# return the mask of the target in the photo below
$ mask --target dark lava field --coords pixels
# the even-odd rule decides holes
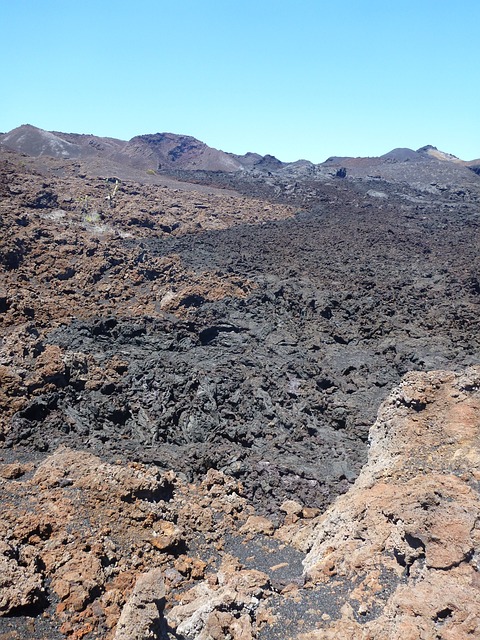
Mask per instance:
[[[189,226],[159,224],[159,213],[147,204],[156,191],[171,189],[179,211],[186,208],[187,190],[122,181],[115,207],[102,212],[103,228],[81,218],[78,194],[100,186],[85,168],[47,169],[31,163],[20,169],[12,152],[4,162],[4,186],[19,179],[23,186],[9,194],[10,209],[1,216],[10,244],[1,250],[7,290],[3,295],[4,361],[8,385],[4,400],[3,448],[24,455],[41,456],[62,444],[89,450],[107,460],[137,460],[182,473],[187,480],[199,479],[211,467],[239,479],[258,510],[274,515],[286,497],[322,509],[354,481],[367,456],[368,432],[382,400],[408,370],[461,369],[478,361],[480,342],[480,272],[478,264],[480,217],[480,177],[464,168],[465,182],[439,183],[435,171],[445,180],[445,162],[409,164],[410,182],[391,179],[395,167],[388,163],[388,179],[322,169],[317,177],[311,173],[226,174],[192,172],[188,189],[204,189],[204,210],[215,196],[217,215],[221,220],[222,182],[239,202],[239,216],[234,224],[195,226],[195,211],[189,213]],[[63,362],[33,385],[29,379],[40,358],[59,351]],[[58,286],[67,286],[68,310],[43,312],[46,298],[54,305]],[[178,292],[179,269],[190,276],[174,306],[165,303],[168,286]],[[241,218],[241,201],[262,213],[267,205],[285,209]],[[23,308],[15,302],[16,289],[28,289],[29,301]],[[96,259],[105,263],[90,280],[81,280]],[[126,297],[105,285],[113,280],[124,290],[135,291]],[[131,214],[143,193],[142,218]],[[220,282],[232,284],[222,293],[210,294]],[[16,347],[28,335],[30,351]],[[60,264],[63,276],[48,276]],[[162,282],[162,296],[153,287]],[[172,257],[180,267],[172,272]]]

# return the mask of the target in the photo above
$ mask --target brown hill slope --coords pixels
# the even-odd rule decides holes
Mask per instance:
[[[0,135],[0,144],[12,150],[35,157],[44,156],[60,159],[83,159],[100,158],[129,167],[153,171],[161,170],[167,172],[174,170],[197,170],[231,172],[241,171],[247,168],[258,167],[267,170],[273,167],[279,168],[283,164],[271,156],[263,157],[257,154],[236,155],[217,150],[190,136],[167,133],[160,133],[137,136],[126,142],[117,139],[87,135],[46,131],[30,125],[23,125],[7,133]]]
[[[143,135],[132,138],[114,158],[146,169],[165,170],[171,169],[219,171],[239,171],[243,169],[242,163],[228,154],[209,147],[204,143],[199,141],[192,137],[165,133],[158,133],[151,135]]]
[[[49,132],[27,124],[13,130],[0,136],[0,144],[15,151],[34,157],[43,156],[66,159],[83,158],[93,156],[99,156],[106,157],[126,143],[112,138],[100,138],[91,135],[69,134],[58,132]]]

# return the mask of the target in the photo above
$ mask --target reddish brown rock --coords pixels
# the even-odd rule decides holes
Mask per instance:
[[[252,537],[257,534],[261,533],[267,535],[272,535],[275,529],[274,525],[271,520],[265,517],[259,516],[251,515],[240,529],[239,532]]]
[[[66,609],[70,609],[77,612],[83,611],[90,602],[98,596],[99,586],[103,584],[105,580],[100,559],[93,554],[83,551],[75,550],[75,554],[56,570],[52,582],[52,588],[59,598],[61,602],[56,609],[60,612]]]
[[[122,612],[122,626],[118,628],[118,638],[130,637],[128,630],[138,626],[138,637],[149,637],[150,630],[160,628],[162,619],[155,604],[160,598],[158,588],[167,595],[176,588],[203,580],[209,567],[207,562],[194,554],[186,554],[181,551],[199,535],[198,543],[206,559],[211,556],[213,545],[222,546],[222,536],[233,529],[230,508],[233,503],[239,516],[247,505],[247,501],[236,493],[240,488],[237,482],[219,473],[210,473],[201,485],[184,485],[173,472],[160,473],[157,469],[132,462],[128,464],[109,464],[88,452],[76,451],[63,446],[39,463],[12,463],[2,465],[0,477],[3,497],[0,536],[5,540],[0,549],[2,580],[0,599],[0,615],[40,610],[52,599],[57,603],[50,615],[53,627],[71,638],[89,638],[99,635],[111,640]],[[234,587],[244,591],[251,589],[239,574]],[[245,628],[246,623],[234,617],[233,626]],[[111,367],[122,367],[121,361]],[[168,589],[163,587],[163,575]]]
[[[151,544],[158,549],[164,551],[177,546],[181,542],[183,534],[182,530],[169,521],[158,521],[152,528],[152,535]]]
[[[310,582],[327,584],[333,579],[351,581],[350,594],[339,618],[318,631],[300,637],[320,640],[330,638],[386,640],[423,638],[453,640],[480,636],[480,621],[478,563],[480,503],[478,489],[480,474],[480,368],[472,368],[463,375],[444,372],[424,374],[410,373],[382,406],[377,421],[370,431],[371,447],[368,461],[351,491],[340,499],[320,518],[311,538],[312,547],[305,560],[305,566]],[[372,619],[362,624],[358,622],[358,616],[372,614]]]

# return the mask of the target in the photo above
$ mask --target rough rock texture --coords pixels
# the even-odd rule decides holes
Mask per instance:
[[[140,575],[137,579],[133,590],[121,613],[116,629],[114,640],[146,640],[150,638],[167,638],[163,616],[163,609],[165,602],[165,588],[161,569],[153,569],[148,572]]]
[[[119,457],[175,469],[193,480],[212,467],[242,479],[247,493],[266,512],[274,513],[286,498],[321,510],[352,483],[366,458],[366,435],[381,401],[407,370],[463,367],[476,362],[479,350],[478,193],[473,185],[454,185],[428,193],[404,184],[355,179],[299,179],[291,201],[309,203],[309,213],[267,200],[285,176],[240,177],[236,186],[263,194],[263,199],[211,189],[211,193],[155,185],[109,181],[83,173],[71,163],[43,159],[42,174],[35,160],[4,151],[0,251],[4,288],[0,293],[0,320],[4,337],[0,349],[0,436],[6,446],[47,454],[63,443],[78,450],[87,447],[113,461]],[[389,195],[387,199],[368,196],[373,186]]]
[[[333,160],[320,167],[304,161],[285,166],[272,158],[249,155],[245,172],[147,170],[112,161],[120,141],[35,132],[35,154],[53,148],[89,150],[72,159],[27,156],[0,148],[0,489],[0,640],[90,640],[134,633],[172,638],[200,637],[274,640],[312,632],[327,637],[475,637],[477,621],[473,598],[477,576],[478,456],[477,374],[412,374],[386,404],[372,433],[371,461],[351,495],[325,515],[326,508],[353,484],[368,456],[368,432],[379,406],[407,371],[439,369],[461,371],[480,360],[479,177],[456,162],[402,149],[376,160]],[[193,152],[187,144],[172,155]]]
[[[50,625],[47,630],[54,638],[56,630],[70,637],[130,638],[131,628],[138,628],[139,637],[156,637],[157,630],[166,633],[162,617],[164,596],[176,588],[185,588],[204,577],[207,567],[213,573],[216,562],[215,556],[223,548],[225,534],[234,534],[254,511],[242,495],[241,484],[211,469],[201,485],[186,485],[173,472],[161,473],[155,468],[133,463],[126,465],[105,463],[90,453],[61,447],[41,463],[1,464],[2,514],[0,522],[0,564],[1,570],[0,633],[10,628],[19,630],[18,623],[23,617],[38,616]]]
[[[22,559],[18,556],[18,549],[7,542],[0,541],[0,616],[11,614],[20,609],[37,604],[42,601],[43,591],[43,582],[36,569],[37,557]]]
[[[480,629],[478,546],[480,541],[480,368],[471,368],[461,375],[448,372],[412,373],[387,397],[371,430],[369,459],[350,491],[335,502],[323,515],[290,499],[281,504],[281,527],[254,512],[237,481],[211,469],[200,484],[185,484],[178,476],[139,464],[108,464],[91,454],[61,447],[42,462],[8,463],[0,465],[3,500],[0,526],[2,579],[0,629],[5,638],[101,638],[116,640],[131,638],[233,639],[238,640],[289,638],[308,640],[335,638],[375,640],[413,638],[450,640],[477,637]],[[302,580],[299,554],[291,545],[307,552]]]
[[[312,584],[350,581],[339,618],[321,630],[301,637],[314,639],[341,638],[383,640],[477,638],[480,634],[480,569],[478,553],[480,542],[480,368],[475,368],[460,376],[445,372],[409,374],[383,405],[371,430],[369,459],[351,490],[343,496],[321,517],[312,537],[313,545],[304,562],[308,577]]]
[[[256,637],[256,621],[260,606],[260,598],[269,592],[269,577],[259,570],[241,570],[236,562],[227,556],[216,575],[194,587],[182,596],[181,604],[174,606],[168,617],[169,622],[180,636],[190,640],[222,640],[227,637],[237,640],[249,640]]]

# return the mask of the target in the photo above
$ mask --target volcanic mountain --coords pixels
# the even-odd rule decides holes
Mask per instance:
[[[193,137],[169,133],[159,133],[136,136],[128,141],[97,136],[45,131],[31,125],[23,125],[7,133],[0,135],[0,144],[10,149],[34,157],[46,156],[58,159],[108,160],[121,166],[153,172],[199,171],[232,173],[245,171],[279,172],[283,169],[304,173],[312,170],[313,164],[306,161],[295,163],[284,163],[270,155],[263,156],[250,152],[244,155],[228,153],[213,148]],[[447,163],[452,171],[452,165],[471,168],[474,172],[480,165],[480,160],[464,161],[450,154],[440,151],[435,147],[428,145],[415,151],[407,148],[395,149],[377,158],[343,158],[331,157],[323,164],[327,167],[344,165],[356,174],[366,169],[371,170],[391,164],[412,163],[417,166],[426,163],[430,171],[438,170],[438,163]]]
[[[131,167],[154,171],[161,170],[197,170],[235,172],[258,166],[278,167],[283,165],[271,156],[263,157],[257,154],[249,153],[243,156],[226,153],[210,147],[190,136],[162,133],[136,136],[127,142],[111,138],[98,137],[91,135],[68,134],[57,132],[50,132],[28,125],[23,125],[0,136],[0,144],[14,150],[34,157],[47,156],[59,159],[85,159],[96,157],[110,160]]]

